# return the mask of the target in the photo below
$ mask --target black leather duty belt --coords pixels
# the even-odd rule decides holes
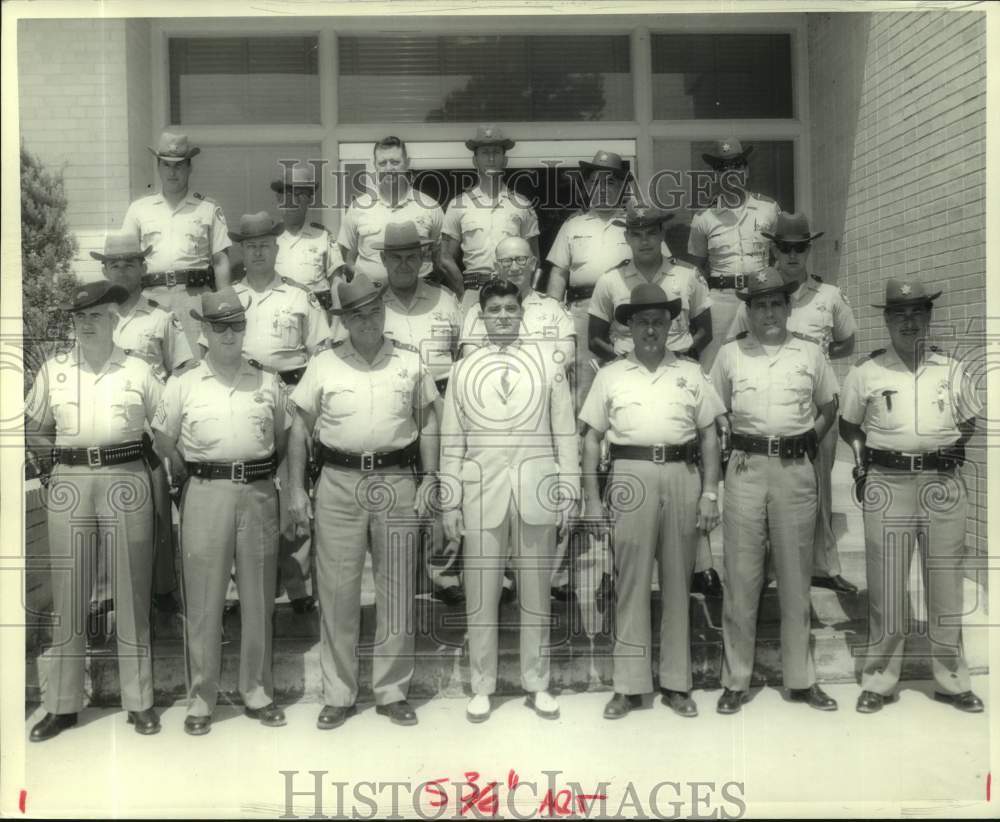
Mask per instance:
[[[463,273],[463,284],[466,289],[479,289],[496,276],[492,271],[473,271]]]
[[[709,288],[718,290],[727,289],[744,289],[747,285],[747,280],[750,275],[742,274],[736,275],[709,275],[706,279]]]
[[[275,473],[277,466],[277,457],[273,454],[263,459],[227,462],[185,462],[186,467],[190,475],[206,479],[225,479],[237,483],[246,483],[270,477]]]
[[[322,291],[314,291],[312,292],[320,306],[325,310],[328,311],[332,308],[332,294],[330,288]]]
[[[399,450],[384,452],[364,452],[360,454],[344,452],[319,443],[317,451],[317,459],[321,466],[328,463],[339,467],[365,471],[371,471],[394,467],[407,467],[417,463],[419,456],[419,439]]]
[[[287,385],[297,385],[300,381],[306,370],[306,366],[301,366],[301,367],[284,371],[277,372],[281,380]]]
[[[679,462],[694,463],[700,458],[700,446],[697,439],[684,444],[674,445],[636,446],[611,444],[609,448],[609,457],[612,461],[621,459],[650,461],[657,464],[661,464],[669,462]]]
[[[214,289],[215,285],[214,269],[209,268],[205,269],[183,269],[170,271],[151,273],[141,276],[141,287],[146,288],[160,286],[165,286],[169,287],[180,284],[193,287],[208,286]]]
[[[51,457],[53,464],[61,464],[71,466],[85,465],[92,468],[127,463],[143,457],[145,449],[142,441],[134,441],[117,445],[98,447],[56,447],[51,450]]]
[[[868,448],[866,452],[867,461],[871,464],[889,468],[913,472],[949,472],[962,465],[963,459],[960,453],[946,454],[939,451],[920,453],[909,453],[897,451]]]
[[[569,286],[566,292],[566,302],[570,303],[591,298],[594,290],[594,286]]]
[[[745,435],[733,431],[731,439],[731,445],[733,449],[756,454],[762,454],[770,457],[789,458],[799,458],[808,454],[810,449],[815,447],[816,441],[815,431],[808,431],[802,434],[793,436],[768,437]]]

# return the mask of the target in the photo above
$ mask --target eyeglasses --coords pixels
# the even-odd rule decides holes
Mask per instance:
[[[526,265],[531,258],[528,256],[516,256],[512,257],[498,258],[497,262],[502,265],[508,266],[512,264],[516,264],[520,266]]]
[[[810,248],[811,244],[809,241],[797,242],[790,242],[776,241],[775,245],[779,251],[786,254],[793,251],[800,254],[805,252]]]
[[[220,334],[224,334],[227,329],[231,329],[236,333],[244,332],[247,325],[247,320],[232,322],[216,322],[214,321],[210,323],[213,332]]]

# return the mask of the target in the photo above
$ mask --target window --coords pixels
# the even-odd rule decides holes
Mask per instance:
[[[787,34],[655,34],[651,37],[652,61],[653,115],[655,119],[793,118],[791,37]]]
[[[344,123],[543,121],[618,121],[633,119],[632,84],[628,36],[567,35],[563,36],[453,36],[395,35],[391,36],[345,36],[339,38],[339,120]]]
[[[320,122],[318,59],[318,37],[217,37],[171,38],[169,42],[169,80],[171,123],[178,124],[311,124]]]

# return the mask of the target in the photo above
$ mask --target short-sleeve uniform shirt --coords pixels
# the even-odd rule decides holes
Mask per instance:
[[[384,337],[409,345],[419,351],[423,362],[435,381],[448,376],[457,346],[461,325],[461,308],[451,291],[418,280],[417,289],[411,302],[408,306],[389,288],[382,294],[385,307]]]
[[[332,448],[352,453],[398,450],[414,442],[419,435],[419,422],[421,411],[440,397],[429,371],[422,365],[419,353],[410,347],[387,339],[371,364],[363,358],[348,339],[320,352],[311,359],[301,380],[291,394],[292,403],[317,420],[317,434],[321,442]]]
[[[169,379],[153,423],[152,428],[176,440],[186,459],[193,461],[227,461],[265,459],[275,451],[275,432],[287,429],[291,424],[285,389],[278,376],[265,372],[244,360],[232,386],[218,377],[208,357]]]
[[[387,273],[380,256],[381,252],[374,248],[374,244],[383,242],[386,225],[410,220],[415,223],[420,240],[435,241],[440,237],[444,216],[442,209],[432,198],[412,189],[393,206],[378,196],[367,192],[356,198],[343,218],[336,241],[348,251],[357,253],[355,272],[363,273],[378,285],[387,281]],[[421,268],[417,276],[426,277],[434,267],[428,259]]]
[[[463,267],[466,272],[486,272],[494,270],[495,250],[500,241],[508,237],[518,237],[529,239],[539,235],[538,219],[528,200],[502,186],[497,200],[491,201],[478,185],[454,197],[449,204],[444,217],[442,233],[460,242],[463,259]]]
[[[696,362],[677,357],[668,350],[663,360],[652,373],[635,358],[634,352],[607,364],[598,371],[579,415],[579,419],[598,432],[608,432],[608,441],[613,444],[645,446],[660,445],[681,445],[695,438],[699,429],[709,426],[725,410],[719,397]]]
[[[749,194],[743,206],[735,210],[717,205],[700,212],[692,221],[687,250],[691,255],[708,258],[711,273],[715,275],[728,275],[749,274],[760,270],[768,265],[769,241],[761,235],[762,231],[772,233],[776,225],[779,210],[778,204],[771,199],[758,194]]]
[[[911,372],[892,348],[878,351],[864,358],[849,371],[844,383],[840,412],[843,419],[862,427],[867,436],[867,445],[873,448],[918,453],[933,451],[953,444],[962,436],[957,424],[980,415],[982,408],[981,400],[976,394],[971,378],[960,362],[939,351],[929,350],[917,372]]]
[[[834,400],[838,390],[836,378],[829,363],[816,343],[789,332],[784,343],[769,352],[751,333],[742,334],[722,346],[711,370],[711,381],[726,408],[731,412],[732,431],[753,436],[794,436],[804,433],[814,425],[814,406],[822,406]]]
[[[592,287],[603,273],[617,266],[632,256],[631,249],[625,239],[625,229],[613,221],[623,219],[623,211],[604,213],[593,211],[587,211],[572,216],[562,224],[547,257],[548,262],[569,272],[568,284],[572,287]]]
[[[295,281],[313,291],[326,291],[330,286],[330,279],[334,271],[343,264],[339,248],[330,233],[319,224],[305,224],[296,234],[286,229],[277,239],[277,254],[275,262],[275,270],[279,275]]]
[[[25,414],[44,430],[56,429],[55,445],[63,447],[107,446],[140,440],[147,422],[152,421],[164,385],[156,376],[151,366],[141,357],[127,354],[117,345],[98,373],[91,371],[78,346],[68,352],[48,359],[40,370],[25,401]]]
[[[688,350],[693,342],[689,321],[711,307],[711,299],[706,283],[690,265],[679,263],[674,258],[664,258],[661,267],[651,281],[663,288],[669,300],[680,299],[682,304],[681,312],[672,320],[667,339],[667,346],[671,351],[680,352]],[[611,341],[617,354],[629,353],[634,346],[629,327],[619,323],[614,318],[615,307],[629,302],[632,289],[647,280],[630,260],[603,274],[595,287],[588,311],[590,315],[611,323]]]
[[[168,311],[153,300],[141,296],[128,313],[120,314],[120,319],[114,331],[115,344],[145,359],[153,368],[157,376],[163,380],[180,365],[194,357],[182,326],[172,311]]]
[[[153,194],[134,201],[129,207],[123,220],[122,231],[135,236],[143,248],[152,246],[152,252],[147,259],[147,267],[150,272],[157,272],[206,267],[211,263],[212,256],[231,246],[227,231],[227,224],[221,209],[215,202],[196,193],[189,193],[175,208],[171,208],[162,194]]]

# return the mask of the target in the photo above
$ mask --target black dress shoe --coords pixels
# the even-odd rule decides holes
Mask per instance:
[[[836,700],[826,694],[818,684],[814,684],[810,687],[801,689],[789,689],[788,694],[789,700],[795,702],[804,702],[816,709],[826,711],[835,711],[838,707]]]
[[[184,731],[190,735],[204,735],[210,732],[212,719],[211,716],[186,716],[184,723]]]
[[[503,587],[501,593],[500,601],[501,605],[508,605],[513,603],[517,600],[515,589],[513,587]]]
[[[971,691],[967,691],[959,694],[947,694],[939,692],[934,692],[934,700],[951,705],[957,709],[965,712],[974,713],[979,713],[983,711],[984,707],[980,698]]]
[[[272,702],[269,704],[260,708],[254,708],[244,707],[244,714],[251,719],[259,720],[261,724],[270,727],[280,727],[286,725],[286,718],[282,709]]]
[[[150,735],[158,733],[161,728],[160,721],[154,710],[152,708],[141,711],[129,711],[127,715],[127,723],[134,725],[136,732],[143,735]]]
[[[603,573],[601,581],[595,595],[595,602],[597,611],[603,614],[607,608],[613,608],[614,600],[614,589],[612,575]]]
[[[41,742],[52,738],[58,735],[64,730],[77,724],[77,713],[59,714],[46,713],[45,717],[34,726],[30,733],[30,741],[35,742]]]
[[[666,689],[662,689],[662,700],[663,704],[671,708],[674,712],[683,717],[696,717],[698,713],[697,707],[689,692],[677,691]]]
[[[632,709],[641,707],[642,701],[641,695],[627,695],[616,692],[605,706],[603,715],[605,719],[613,720],[624,718]]]
[[[327,730],[334,729],[344,724],[347,718],[356,714],[356,706],[333,706],[325,705],[319,715],[317,722],[317,727],[321,730]]]
[[[717,703],[717,712],[721,714],[733,714],[739,712],[747,697],[746,691],[733,690],[725,688]]]
[[[224,606],[223,611],[224,617],[238,613],[240,608],[240,604],[238,600],[227,600]]]
[[[416,725],[418,721],[417,717],[413,709],[406,700],[400,700],[389,704],[376,706],[376,713],[388,717],[392,723],[399,725],[408,726]]]
[[[181,611],[180,606],[173,592],[167,592],[169,593],[155,594],[152,597],[152,601],[155,608],[162,613],[171,614],[179,614]]]
[[[856,704],[856,708],[857,712],[870,714],[880,711],[885,704],[895,700],[895,695],[883,695],[867,690],[863,690],[860,694]]]
[[[692,578],[691,585],[691,593],[699,593],[707,597],[717,598],[721,598],[723,594],[721,580],[714,568],[709,568],[702,571],[695,572]]]
[[[301,615],[309,613],[313,611],[318,607],[316,601],[312,596],[306,596],[290,600],[290,603],[294,613]]]
[[[550,590],[551,598],[560,602],[567,602],[572,598],[573,594],[572,590],[569,584],[564,584],[556,586],[552,586]]]
[[[811,577],[811,586],[832,590],[838,593],[850,594],[854,595],[858,593],[858,588],[840,575],[824,575]]]
[[[466,600],[465,593],[460,585],[437,588],[433,593],[433,597],[439,601],[450,607],[457,607],[465,604]]]

